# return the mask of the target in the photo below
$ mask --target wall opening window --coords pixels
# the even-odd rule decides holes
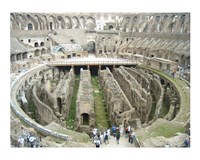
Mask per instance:
[[[28,25],[28,30],[33,30],[33,26],[30,22]]]

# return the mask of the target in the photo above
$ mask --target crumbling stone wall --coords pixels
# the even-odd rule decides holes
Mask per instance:
[[[79,88],[77,96],[76,107],[76,130],[83,131],[89,131],[89,129],[94,127],[95,125],[95,118],[94,107],[94,103],[93,90],[91,82],[91,75],[89,70],[85,70],[81,69],[80,74],[80,79]]]
[[[109,113],[109,117],[112,124],[121,125],[123,125],[125,121],[127,121],[132,118],[136,118],[135,110],[130,103],[124,93],[108,68],[105,70],[100,70],[99,73],[99,77],[100,83],[104,93],[107,109]]]
[[[37,95],[35,95],[35,99],[37,107],[38,121],[43,122],[43,121],[48,124],[54,120],[56,119],[56,122],[58,122],[62,125],[64,125],[65,118],[69,115],[68,114],[70,106],[73,93],[73,89],[74,85],[75,77],[73,70],[73,69],[66,73],[62,72],[60,72],[60,74],[58,69],[51,69],[51,72],[48,71],[46,74],[46,71],[43,78],[47,80],[43,83],[45,84],[40,84],[37,88]]]
[[[113,74],[115,78],[124,92],[129,101],[136,110],[137,117],[141,120],[142,123],[146,122],[148,117],[149,110],[151,109],[152,102],[150,92],[144,89],[132,75],[123,68],[125,67],[116,68]],[[147,85],[149,85],[148,82]],[[133,71],[132,74],[134,73]]]

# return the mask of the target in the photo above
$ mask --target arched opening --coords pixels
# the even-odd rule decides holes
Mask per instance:
[[[30,22],[28,25],[28,30],[33,30],[33,26]]]
[[[67,55],[67,58],[71,58],[71,55]]]
[[[43,48],[41,51],[41,55],[45,54],[46,52],[47,51]]]
[[[40,46],[44,46],[44,42],[42,42],[41,41]]]
[[[162,79],[160,79],[160,81],[161,85],[165,85],[165,81]]]
[[[17,61],[21,60],[21,53],[20,53],[18,54],[17,55]]]
[[[111,25],[109,25],[109,30],[113,30],[114,27]]]
[[[26,52],[22,54],[23,59],[27,59],[27,52]]]
[[[39,50],[37,50],[39,49],[35,50],[35,55],[36,57],[39,56]]]
[[[15,62],[15,54],[12,54],[11,57],[11,62]]]
[[[31,83],[32,79],[32,77],[29,78],[29,83]]]
[[[28,87],[28,83],[26,79],[25,83],[25,87]]]
[[[88,53],[95,53],[95,42],[91,41],[90,40],[87,44],[87,49]]]
[[[76,57],[76,53],[74,53],[73,52],[72,57]]]
[[[89,125],[89,115],[87,113],[83,113],[82,115],[81,113],[82,121],[82,125]]]
[[[62,102],[60,97],[57,98],[57,104],[60,115],[62,112]]]
[[[39,45],[38,42],[35,42],[34,45],[36,47],[40,46]]]

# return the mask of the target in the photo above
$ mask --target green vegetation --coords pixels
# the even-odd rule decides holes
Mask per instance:
[[[28,111],[31,112],[31,118],[34,119],[36,118],[36,109],[33,99],[31,99],[28,104]]]
[[[171,104],[167,104],[167,102],[166,98],[163,98],[162,105],[162,113],[161,117],[163,117],[169,112],[169,108],[170,106],[169,105]]]
[[[155,127],[156,128],[152,127],[150,130],[150,133],[151,137],[163,136],[167,138],[174,136],[176,136],[177,131],[178,132],[183,133],[185,132],[185,128],[183,126],[179,125],[175,125],[171,123],[160,123],[160,124]]]
[[[79,87],[80,75],[76,75],[75,77],[75,81],[73,94],[71,103],[69,113],[66,121],[66,125],[68,129],[74,129],[74,123],[76,115],[76,102],[78,89]]]
[[[178,116],[176,116],[177,121],[181,122],[182,123],[186,123],[189,117],[189,114],[186,114],[190,112],[190,92],[187,88],[188,86],[186,82],[177,78],[174,78],[158,70],[144,66],[145,65],[141,65],[137,67],[145,69],[150,70],[155,73],[159,75],[160,75],[168,80],[175,85],[176,88],[179,93],[179,95],[181,99],[180,101],[181,113],[179,111]]]
[[[149,115],[149,120],[150,122],[153,118],[155,113],[156,107],[156,102],[155,97],[156,96],[152,95],[152,104],[151,111]]]
[[[110,127],[110,123],[108,113],[106,108],[106,104],[105,104],[103,92],[102,92],[98,81],[98,77],[94,76],[92,77],[93,93],[95,105],[96,122],[96,127],[100,129],[105,129],[109,127]]]

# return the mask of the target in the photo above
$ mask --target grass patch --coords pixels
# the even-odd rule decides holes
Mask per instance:
[[[34,119],[36,118],[36,108],[34,103],[32,99],[31,99],[28,104],[28,111],[31,112],[31,118]]]
[[[74,124],[76,116],[76,102],[78,90],[79,87],[80,75],[76,75],[75,77],[75,81],[73,94],[71,103],[69,113],[66,121],[66,125],[68,129],[72,129],[73,131],[74,127]]]
[[[185,133],[185,128],[183,126],[179,125],[174,125],[171,123],[160,123],[160,125],[156,126],[157,127],[151,129],[150,132],[151,137],[163,136],[167,138],[169,138],[173,136],[177,136],[176,135],[177,132],[184,133]]]
[[[156,108],[156,104],[155,97],[156,96],[152,95],[152,105],[151,110],[149,116],[149,120],[150,122],[153,118],[155,114]]]
[[[164,96],[162,103],[162,116],[160,117],[164,117],[169,111],[169,105],[171,104],[167,104],[167,101],[165,97]]]
[[[104,100],[104,96],[98,81],[98,78],[96,76],[92,76],[93,93],[95,105],[96,124],[96,127],[100,129],[105,129],[111,126],[110,125],[110,124],[108,112],[106,108],[106,105]]]

